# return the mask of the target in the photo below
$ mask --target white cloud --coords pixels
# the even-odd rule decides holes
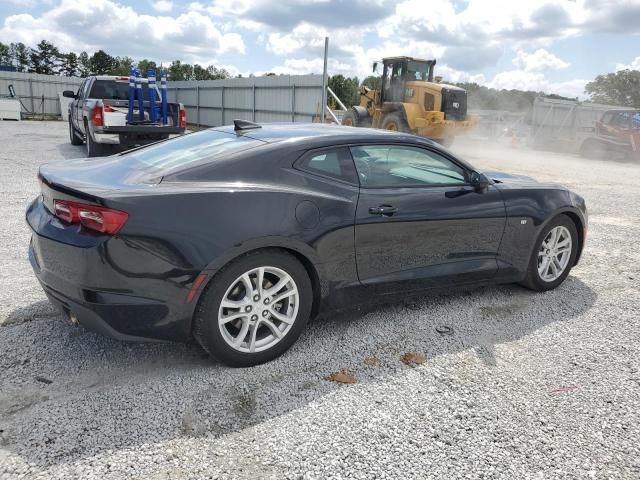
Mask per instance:
[[[549,94],[553,93],[569,97],[587,98],[584,92],[584,87],[589,80],[578,79],[561,82],[551,82],[540,72],[529,72],[522,70],[513,70],[498,73],[485,85],[499,90],[504,89],[516,89],[528,91],[544,92]]]
[[[628,64],[617,64],[616,69],[616,71],[625,70],[640,70],[640,56],[639,56],[634,59]]]
[[[544,49],[539,49],[532,53],[529,53],[522,50],[518,50],[513,62],[515,66],[527,72],[542,72],[548,70],[555,70],[564,69],[570,66],[570,63],[566,62]]]
[[[152,5],[155,10],[161,13],[166,13],[170,12],[173,8],[173,2],[169,0],[155,0],[157,1],[152,0]]]
[[[454,69],[446,65],[440,65],[436,64],[435,76],[440,76],[443,78],[443,82],[452,83],[471,82],[469,83],[486,84],[486,79],[484,74],[470,74],[466,72]]]
[[[279,75],[284,74],[298,75],[311,74],[322,74],[323,68],[323,59],[320,57],[311,59],[286,59],[283,64],[273,67],[268,71]],[[347,63],[343,63],[336,59],[329,59],[328,64],[328,69],[331,74],[343,74],[348,76],[353,75],[352,66]],[[255,75],[259,75],[267,72],[259,72]]]
[[[191,10],[176,16],[156,16],[138,13],[131,7],[122,5],[112,0],[95,0],[88,2],[81,0],[63,0],[60,4],[38,16],[27,14],[12,15],[6,18],[0,32],[0,40],[8,42],[23,42],[32,47],[44,38],[55,44],[63,51],[78,51],[85,50],[90,53],[103,48],[113,55],[125,55],[137,58],[149,58],[166,63],[178,58],[186,62],[213,63],[219,55],[227,53],[244,54],[245,46],[240,34],[233,32],[222,32],[208,15]]]
[[[324,43],[325,37],[330,37],[330,43],[331,55],[340,57],[345,54],[350,55],[354,53],[354,49],[362,43],[362,32],[356,29],[336,29],[331,31],[322,27],[318,27],[305,22],[295,27],[292,31],[285,33],[275,32],[267,34],[266,48],[277,55],[286,56],[299,52],[306,53],[315,53],[319,55],[323,55]]]

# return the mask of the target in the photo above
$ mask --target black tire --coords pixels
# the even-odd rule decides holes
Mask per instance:
[[[305,268],[295,257],[282,251],[273,249],[257,251],[238,258],[218,272],[205,288],[197,305],[193,323],[193,335],[197,342],[213,357],[222,363],[232,367],[248,367],[268,362],[283,354],[298,339],[310,317],[313,300],[311,280]],[[267,266],[279,269],[287,273],[293,280],[298,291],[298,310],[290,328],[276,344],[265,350],[251,353],[239,351],[230,346],[225,339],[218,324],[218,315],[222,301],[228,289],[235,285],[239,277],[253,269]]]
[[[86,143],[87,157],[91,158],[96,157],[100,157],[108,155],[107,148],[105,145],[95,142],[92,138],[88,128],[88,124],[85,120]]]
[[[386,114],[382,121],[381,128],[385,130],[396,131],[401,132],[410,133],[410,129],[404,117],[400,114],[396,112]]]
[[[545,291],[554,289],[560,285],[568,276],[575,262],[578,250],[579,240],[577,229],[575,223],[567,216],[562,214],[557,216],[548,223],[541,232],[535,243],[528,266],[527,275],[521,284],[529,289],[537,291]],[[571,238],[571,250],[568,262],[564,270],[560,276],[552,281],[546,281],[541,278],[538,269],[538,264],[539,252],[543,242],[552,230],[559,226],[563,226],[569,231]]]
[[[82,145],[83,143],[82,139],[77,134],[76,130],[73,126],[72,121],[70,115],[68,121],[69,125],[69,129],[70,143],[73,145]]]
[[[361,114],[355,107],[350,108],[352,109],[347,110],[344,114],[341,122],[343,126],[364,127],[371,127],[371,120],[368,114],[366,115]]]

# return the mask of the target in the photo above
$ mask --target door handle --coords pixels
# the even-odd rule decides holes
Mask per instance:
[[[388,205],[381,205],[377,207],[370,207],[369,209],[369,213],[373,215],[391,216],[397,212],[398,208]]]

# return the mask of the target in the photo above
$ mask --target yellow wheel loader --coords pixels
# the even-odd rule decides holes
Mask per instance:
[[[434,82],[433,75],[436,60],[422,60],[408,57],[383,58],[383,70],[378,89],[373,89],[363,86],[360,92],[360,104],[346,111],[342,120],[342,125],[360,127],[370,127],[411,133],[432,139],[446,146],[452,144],[454,136],[473,128],[477,121],[476,116],[467,114],[467,92],[463,89],[455,86]],[[375,74],[378,66],[377,61],[372,67]]]

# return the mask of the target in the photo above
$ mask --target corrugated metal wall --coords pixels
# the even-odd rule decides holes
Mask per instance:
[[[322,75],[304,75],[300,76],[274,76],[205,81],[168,82],[168,101],[183,103],[187,111],[188,122],[199,125],[216,126],[232,123],[233,119],[244,119],[259,122],[310,122],[321,113],[322,91]]]
[[[535,99],[533,108],[531,125],[532,129],[531,144],[536,145],[543,145],[551,147],[558,143],[564,143],[573,149],[578,134],[591,130],[595,126],[595,122],[599,120],[604,112],[611,109],[620,109],[624,107],[586,102],[544,98],[539,97]]]
[[[188,123],[210,126],[216,126],[232,123],[233,119],[239,118],[261,122],[293,121],[300,122],[311,122],[315,116],[319,115],[322,96],[322,75],[303,75],[301,76],[278,76],[256,77],[208,81],[190,81],[168,82],[168,101],[183,103],[187,109]],[[0,72],[0,96],[9,96],[8,85],[13,84],[16,94],[24,104],[23,113],[32,113],[50,115],[61,115],[58,93],[67,90],[76,91],[83,79],[74,77],[66,77],[14,72]]]
[[[0,96],[9,96],[9,85],[13,85],[16,95],[22,100],[23,106],[22,112],[27,113],[44,114],[49,116],[61,114],[58,93],[64,90],[71,90],[76,91],[83,79],[75,77],[67,77],[15,72],[4,72],[0,71]],[[42,98],[44,94],[44,103]]]

